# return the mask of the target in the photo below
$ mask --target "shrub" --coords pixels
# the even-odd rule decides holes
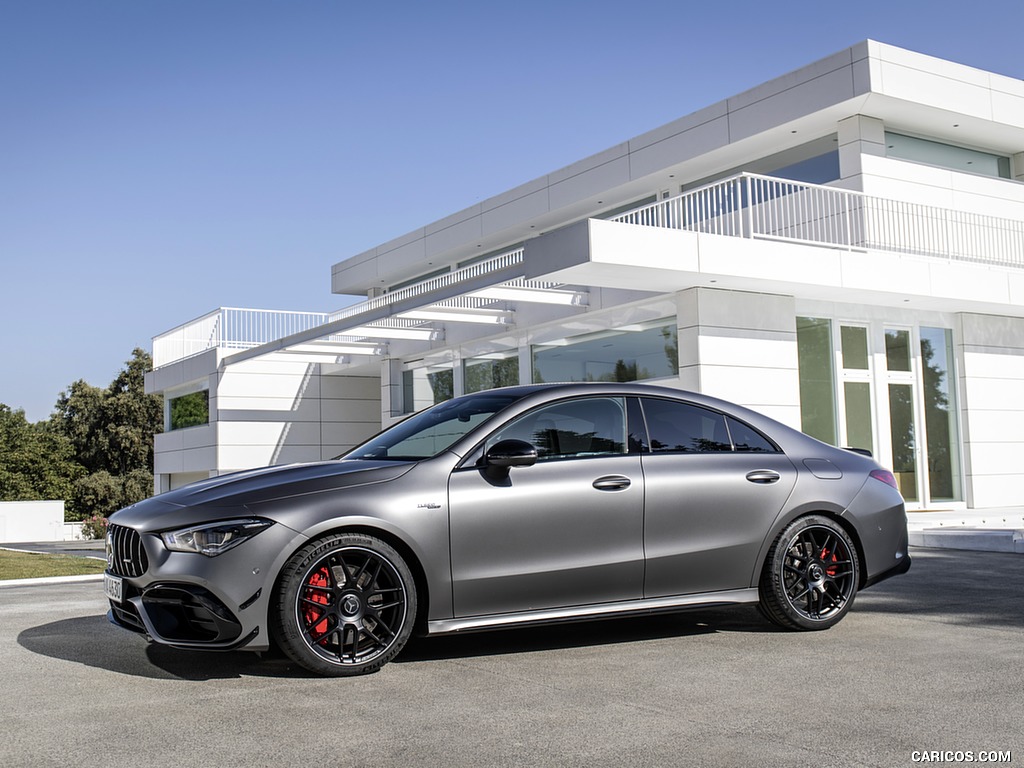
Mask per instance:
[[[108,518],[97,514],[87,518],[83,522],[82,530],[85,537],[91,539],[100,539],[106,536],[108,524]]]

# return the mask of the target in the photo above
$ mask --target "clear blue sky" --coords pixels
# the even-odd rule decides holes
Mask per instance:
[[[151,337],[219,306],[331,310],[349,302],[330,293],[330,266],[337,261],[869,37],[1015,77],[1024,77],[1024,4],[1019,0],[963,2],[727,2],[555,0],[506,3],[397,0],[389,3],[305,0],[0,0],[0,400],[37,420],[48,417],[60,391],[79,378],[106,387],[136,345],[151,349]]]

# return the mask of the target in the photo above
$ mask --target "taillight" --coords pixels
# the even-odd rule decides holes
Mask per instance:
[[[871,477],[884,483],[890,486],[898,491],[899,489],[896,479],[890,471],[882,469],[875,469],[869,473]]]

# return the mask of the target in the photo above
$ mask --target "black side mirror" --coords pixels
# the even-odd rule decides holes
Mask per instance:
[[[500,441],[487,450],[483,462],[486,473],[493,478],[501,478],[507,476],[511,467],[522,467],[534,465],[538,458],[536,448],[529,443],[516,439],[508,439]]]

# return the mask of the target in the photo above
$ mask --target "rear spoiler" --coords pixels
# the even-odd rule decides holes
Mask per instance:
[[[866,456],[870,458],[873,457],[872,453],[869,449],[845,446],[843,449],[849,451],[860,454]]]

